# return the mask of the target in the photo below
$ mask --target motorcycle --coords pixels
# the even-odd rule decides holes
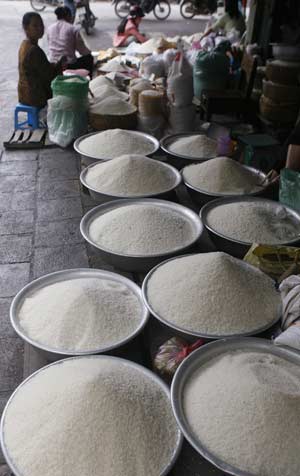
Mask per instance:
[[[89,0],[84,0],[76,3],[76,11],[78,11],[78,22],[85,31],[88,36],[91,32],[91,29],[95,26],[96,18],[94,14],[92,12],[89,6]]]
[[[180,6],[180,12],[181,16],[185,19],[191,19],[197,15],[205,15],[214,13],[217,10],[218,4],[217,0],[197,0],[199,1],[191,0],[179,0]]]
[[[63,0],[30,0],[31,7],[32,7],[34,11],[40,12],[45,10],[46,6],[54,7],[63,6],[64,3]]]
[[[90,9],[89,4],[89,0],[83,0],[78,2],[75,1],[76,8],[76,12],[78,12],[78,22],[85,31],[88,36],[95,24],[96,18]],[[46,6],[56,7],[60,6],[64,6],[64,0],[30,0],[30,4],[34,10],[40,12],[45,10]]]
[[[145,2],[138,2],[135,0],[112,0],[112,4],[114,5],[115,14],[122,19],[127,17],[129,13],[130,7],[138,4],[143,9],[144,13],[150,13],[152,10],[154,15],[157,19],[162,21],[167,19],[171,12],[171,8],[169,0],[154,0],[150,2],[147,2],[148,4],[147,8],[142,7]]]

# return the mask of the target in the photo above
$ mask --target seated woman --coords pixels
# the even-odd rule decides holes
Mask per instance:
[[[38,40],[43,37],[44,31],[44,25],[41,16],[35,12],[28,12],[23,17],[22,24],[26,35],[26,39],[22,43],[19,50],[19,75],[18,90],[19,102],[26,105],[42,108],[46,106],[48,101],[52,96],[51,83],[54,78],[62,72],[62,67],[65,60],[63,57],[55,64],[49,62],[43,50],[38,45]]]
[[[91,52],[85,44],[80,34],[80,30],[72,24],[73,18],[71,10],[67,7],[59,7],[54,11],[57,17],[57,21],[47,29],[47,35],[50,58],[53,62],[57,61],[61,56],[65,56],[67,59],[67,69],[80,69],[82,68],[88,70],[91,78],[92,78],[94,64]],[[77,52],[83,56],[76,58],[76,52]]]
[[[117,33],[114,37],[113,42],[114,47],[128,46],[131,41],[136,41],[143,44],[147,39],[144,35],[140,33],[138,29],[141,21],[144,16],[143,10],[138,6],[134,6],[130,8],[129,15],[125,20],[124,18],[118,27]]]
[[[234,30],[238,31],[241,38],[246,29],[245,21],[243,16],[239,9],[238,0],[225,0],[225,14],[215,23],[209,28],[205,32],[202,36],[199,41],[201,42],[201,40],[212,33],[217,33],[220,31],[224,32],[225,36]]]

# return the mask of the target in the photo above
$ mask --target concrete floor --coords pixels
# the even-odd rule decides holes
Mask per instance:
[[[22,14],[31,9],[28,1],[0,1],[1,12],[0,21],[1,36],[0,41],[1,66],[0,71],[0,253],[0,415],[9,396],[23,378],[45,363],[27,347],[24,348],[23,343],[15,334],[9,323],[9,306],[14,295],[27,283],[39,276],[59,269],[90,266],[107,269],[112,269],[97,258],[85,244],[79,233],[79,223],[83,214],[94,205],[93,201],[80,191],[79,180],[80,163],[72,150],[51,149],[34,152],[9,152],[1,150],[3,141],[8,139],[13,129],[13,113],[17,98],[16,90],[17,82],[17,51],[23,36],[21,25]],[[205,19],[198,19],[187,22],[180,18],[177,5],[172,5],[172,16],[165,22],[159,22],[150,15],[143,21],[143,30],[148,33],[162,32],[168,35],[189,34],[203,30]],[[112,6],[107,3],[93,3],[92,8],[99,19],[94,32],[88,39],[90,47],[95,50],[111,46],[111,39],[119,21],[114,15]],[[221,472],[215,469],[201,458],[186,444],[176,466],[172,472],[172,476],[220,476]],[[47,26],[54,20],[53,9],[47,9],[42,15]],[[7,476],[9,472],[3,461],[0,453],[0,476]]]

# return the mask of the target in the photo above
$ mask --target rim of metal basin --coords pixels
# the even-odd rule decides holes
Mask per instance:
[[[253,476],[253,474],[246,472],[226,463],[226,462],[210,451],[192,431],[184,413],[183,406],[183,402],[184,388],[191,375],[202,366],[212,359],[221,355],[235,350],[246,351],[259,351],[263,353],[269,353],[293,362],[300,365],[300,352],[290,348],[276,345],[266,339],[256,338],[231,338],[212,342],[205,345],[192,352],[181,364],[177,370],[173,379],[171,387],[171,398],[173,410],[177,421],[185,437],[195,450],[216,467],[228,474],[236,476]]]
[[[147,293],[147,287],[148,283],[152,276],[157,270],[159,268],[171,261],[180,259],[185,258],[188,256],[193,256],[201,253],[191,253],[188,254],[170,258],[160,263],[150,270],[146,276],[142,284],[142,295],[145,305],[151,314],[156,318],[162,323],[168,327],[175,330],[185,334],[210,340],[230,338],[245,337],[249,337],[254,335],[258,335],[267,330],[277,323],[281,317],[282,311],[282,306],[280,305],[278,309],[277,313],[273,320],[268,324],[256,329],[242,333],[228,334],[230,335],[222,334],[207,334],[197,331],[193,331],[189,329],[184,328],[175,324],[161,316],[158,312],[154,309],[149,301]],[[253,266],[243,261],[240,262],[247,267],[253,267]],[[274,286],[275,288],[275,281]]]
[[[20,290],[13,300],[10,309],[10,318],[12,326],[18,335],[25,341],[35,347],[47,352],[69,356],[82,356],[110,351],[118,348],[126,344],[139,334],[145,326],[149,317],[149,313],[143,301],[141,290],[134,282],[123,276],[110,271],[87,268],[74,268],[50,273],[39,278],[29,283]],[[87,278],[88,277],[117,282],[124,285],[134,293],[139,300],[141,307],[141,318],[138,327],[128,336],[120,341],[108,346],[79,351],[54,348],[40,343],[27,335],[20,325],[18,317],[18,312],[20,308],[27,296],[48,285],[72,279]]]
[[[115,256],[119,256],[131,258],[153,258],[167,256],[189,248],[198,241],[203,231],[203,225],[198,215],[187,207],[166,200],[149,198],[141,198],[137,199],[120,199],[112,201],[96,206],[85,214],[82,219],[80,225],[80,230],[82,235],[86,241],[98,249]],[[183,216],[193,224],[195,235],[192,241],[186,245],[166,252],[153,254],[141,255],[128,254],[120,252],[113,251],[102,246],[101,246],[92,240],[89,235],[89,226],[93,219],[99,216],[118,208],[130,205],[133,206],[142,204],[163,207],[176,212]]]
[[[94,132],[87,134],[86,134],[76,139],[73,146],[76,152],[82,156],[92,159],[96,161],[104,161],[111,160],[114,158],[112,157],[107,157],[101,158],[92,156],[87,154],[83,151],[80,148],[80,144],[81,142],[89,137],[90,137],[101,133],[105,131],[96,131],[98,132]],[[124,131],[129,132],[139,137],[142,137],[146,139],[153,144],[153,150],[147,154],[147,156],[152,155],[157,152],[160,146],[159,141],[154,137],[149,134],[139,131],[125,130],[124,128]]]
[[[62,365],[65,361],[84,359],[106,359],[116,361],[123,365],[133,368],[140,372],[160,386],[170,400],[170,404],[171,406],[170,390],[163,380],[151,371],[141,365],[119,357],[103,355],[87,355],[85,356],[75,356],[60,360],[47,365],[38,370],[24,380],[16,389],[10,397],[3,411],[0,426],[0,444],[6,461],[15,476],[23,476],[13,461],[9,453],[5,443],[4,430],[6,414],[11,403],[18,391],[30,380],[36,377],[41,372],[45,371],[46,369],[55,365]],[[182,432],[178,426],[178,432],[176,444],[170,460],[159,476],[166,476],[174,465],[182,448],[183,438]]]
[[[280,206],[288,211],[294,218],[299,224],[300,229],[300,214],[290,207],[275,201],[269,199],[257,197],[249,196],[242,197],[238,196],[239,197],[218,198],[207,203],[201,208],[199,215],[205,228],[209,230],[212,233],[228,241],[242,245],[250,247],[253,243],[244,241],[225,235],[218,231],[208,224],[207,217],[209,212],[213,209],[226,204],[240,202],[257,202],[270,204],[275,207],[275,204],[278,208]],[[280,242],[272,244],[272,246],[278,246],[291,245],[296,243],[300,241],[300,232],[298,237],[284,242]]]
[[[80,180],[83,185],[88,189],[96,193],[98,193],[106,197],[113,197],[121,199],[121,198],[132,199],[147,197],[149,198],[153,197],[170,192],[180,185],[181,181],[182,181],[182,177],[179,171],[172,166],[163,162],[158,162],[157,160],[146,157],[147,159],[158,163],[170,171],[173,175],[174,181],[173,185],[162,191],[150,194],[145,195],[135,195],[131,196],[104,192],[89,185],[86,180],[86,176],[89,170],[97,166],[102,166],[106,161],[98,163],[97,162],[90,165],[83,169],[80,175]]]

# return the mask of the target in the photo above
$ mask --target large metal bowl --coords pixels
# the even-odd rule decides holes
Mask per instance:
[[[151,314],[164,326],[171,329],[175,334],[188,340],[192,337],[196,339],[200,337],[207,340],[214,340],[228,338],[246,337],[259,335],[271,328],[279,321],[282,313],[282,307],[278,306],[278,312],[274,317],[273,321],[265,325],[247,332],[227,335],[223,334],[207,334],[200,331],[196,331],[184,328],[175,324],[167,320],[154,309],[149,301],[147,290],[148,283],[155,271],[160,267],[173,260],[183,258],[186,256],[178,256],[164,261],[153,268],[146,276],[142,285],[142,296],[145,304]],[[252,266],[247,263],[242,261],[241,264],[248,268]],[[192,254],[188,255],[192,256]]]
[[[232,238],[225,235],[212,228],[208,223],[208,213],[213,209],[219,206],[235,202],[246,203],[251,203],[255,202],[260,203],[265,203],[269,205],[274,205],[274,207],[279,207],[279,203],[269,199],[247,196],[249,197],[234,197],[218,199],[212,201],[203,206],[200,212],[201,219],[211,238],[217,249],[217,250],[225,252],[239,258],[243,258],[253,244],[251,242],[247,242]],[[300,229],[300,214],[296,211],[286,205],[282,205],[294,218],[299,225]],[[278,245],[287,246],[297,246],[300,242],[300,235],[298,237],[292,240],[278,243]]]
[[[69,356],[97,354],[116,351],[123,347],[131,341],[142,331],[148,320],[149,314],[143,302],[140,288],[132,281],[118,274],[111,272],[102,270],[85,268],[78,268],[50,273],[33,281],[21,289],[12,302],[10,309],[10,318],[12,326],[18,335],[26,342],[31,345],[49,361],[54,361]],[[79,351],[74,349],[73,351],[64,349],[51,348],[36,341],[29,337],[22,328],[20,324],[18,314],[23,303],[26,298],[40,289],[52,284],[63,281],[73,279],[78,279],[81,278],[97,278],[111,281],[119,283],[125,286],[135,294],[141,305],[141,317],[139,325],[132,333],[122,340],[106,347],[100,346],[98,348]]]
[[[117,361],[120,366],[130,367],[136,370],[136,372],[141,374],[146,377],[163,390],[170,400],[170,391],[166,384],[157,376],[154,373],[142,366],[122,358],[110,356],[82,356],[80,357],[73,357],[52,363],[40,369],[31,375],[19,385],[11,396],[6,405],[2,415],[0,427],[0,441],[3,454],[8,465],[15,476],[24,476],[19,470],[13,460],[5,443],[5,430],[4,432],[6,414],[11,403],[20,389],[30,380],[33,379],[41,372],[47,371],[48,368],[54,365],[62,365],[65,361],[69,361],[71,359],[77,360],[82,359],[106,359],[109,361]],[[181,450],[183,439],[182,434],[178,427],[178,432],[176,444],[173,450],[170,460],[166,466],[158,476],[165,476],[169,473],[175,462]]]
[[[173,184],[169,187],[160,193],[139,195],[131,196],[127,196],[114,194],[114,195],[101,192],[98,188],[98,190],[89,185],[86,178],[88,171],[94,167],[99,165],[98,163],[94,163],[83,169],[80,176],[80,180],[83,185],[88,189],[90,194],[93,199],[99,203],[105,203],[114,200],[123,198],[127,199],[148,198],[159,198],[168,200],[176,199],[175,189],[180,185],[181,181],[181,176],[179,172],[173,167],[168,164],[161,162],[158,163],[167,170],[173,177]]]
[[[197,132],[193,132],[179,133],[166,136],[160,140],[160,145],[161,149],[166,153],[168,158],[168,162],[179,170],[188,165],[195,163],[203,162],[212,158],[216,158],[217,154],[211,156],[203,157],[195,157],[180,155],[170,150],[170,146],[175,140],[187,137],[194,136],[205,135],[204,132],[199,131]]]
[[[254,192],[242,194],[243,193],[235,194],[217,193],[209,192],[200,188],[193,186],[184,176],[184,172],[190,165],[183,168],[181,172],[182,176],[183,182],[188,192],[195,203],[201,206],[209,202],[218,198],[223,198],[251,196],[263,196],[267,187],[268,187],[269,183],[266,179],[266,174],[261,171],[249,166],[242,166],[246,169],[253,174],[257,176],[257,182],[261,183],[265,182],[265,184],[261,189]]]
[[[168,257],[175,256],[183,253],[188,250],[197,243],[203,231],[203,226],[199,218],[196,213],[186,207],[169,201],[154,199],[138,199],[132,200],[128,199],[112,201],[94,208],[88,212],[84,216],[81,221],[80,228],[81,233],[87,242],[91,244],[99,253],[103,259],[117,268],[132,272],[140,272],[144,273]],[[118,208],[128,206],[140,205],[151,206],[155,205],[179,213],[189,221],[193,227],[195,235],[194,239],[189,244],[174,250],[160,254],[146,255],[132,255],[114,252],[99,245],[91,239],[89,232],[90,225],[96,218],[106,213]]]
[[[101,158],[90,156],[85,153],[80,149],[80,145],[82,141],[91,136],[96,135],[102,132],[96,132],[90,133],[80,137],[74,142],[74,148],[77,153],[81,156],[81,162],[82,166],[87,166],[95,162],[100,163],[98,162],[110,160],[114,157]],[[160,146],[159,141],[154,137],[148,134],[142,132],[129,130],[128,132],[137,136],[138,137],[142,137],[148,140],[152,145],[152,150],[146,156],[152,156],[156,152],[157,152]]]
[[[193,432],[185,416],[183,405],[185,385],[193,374],[196,371],[216,357],[235,351],[250,351],[259,352],[263,354],[270,354],[282,358],[300,366],[300,352],[284,347],[276,346],[271,342],[264,339],[246,338],[238,338],[236,339],[226,339],[210,343],[196,350],[186,358],[177,370],[172,383],[171,391],[171,395],[173,410],[178,423],[184,435],[189,442],[195,449],[199,453],[207,460],[227,474],[238,476],[253,476],[253,474],[248,473],[230,465],[209,450]]]

